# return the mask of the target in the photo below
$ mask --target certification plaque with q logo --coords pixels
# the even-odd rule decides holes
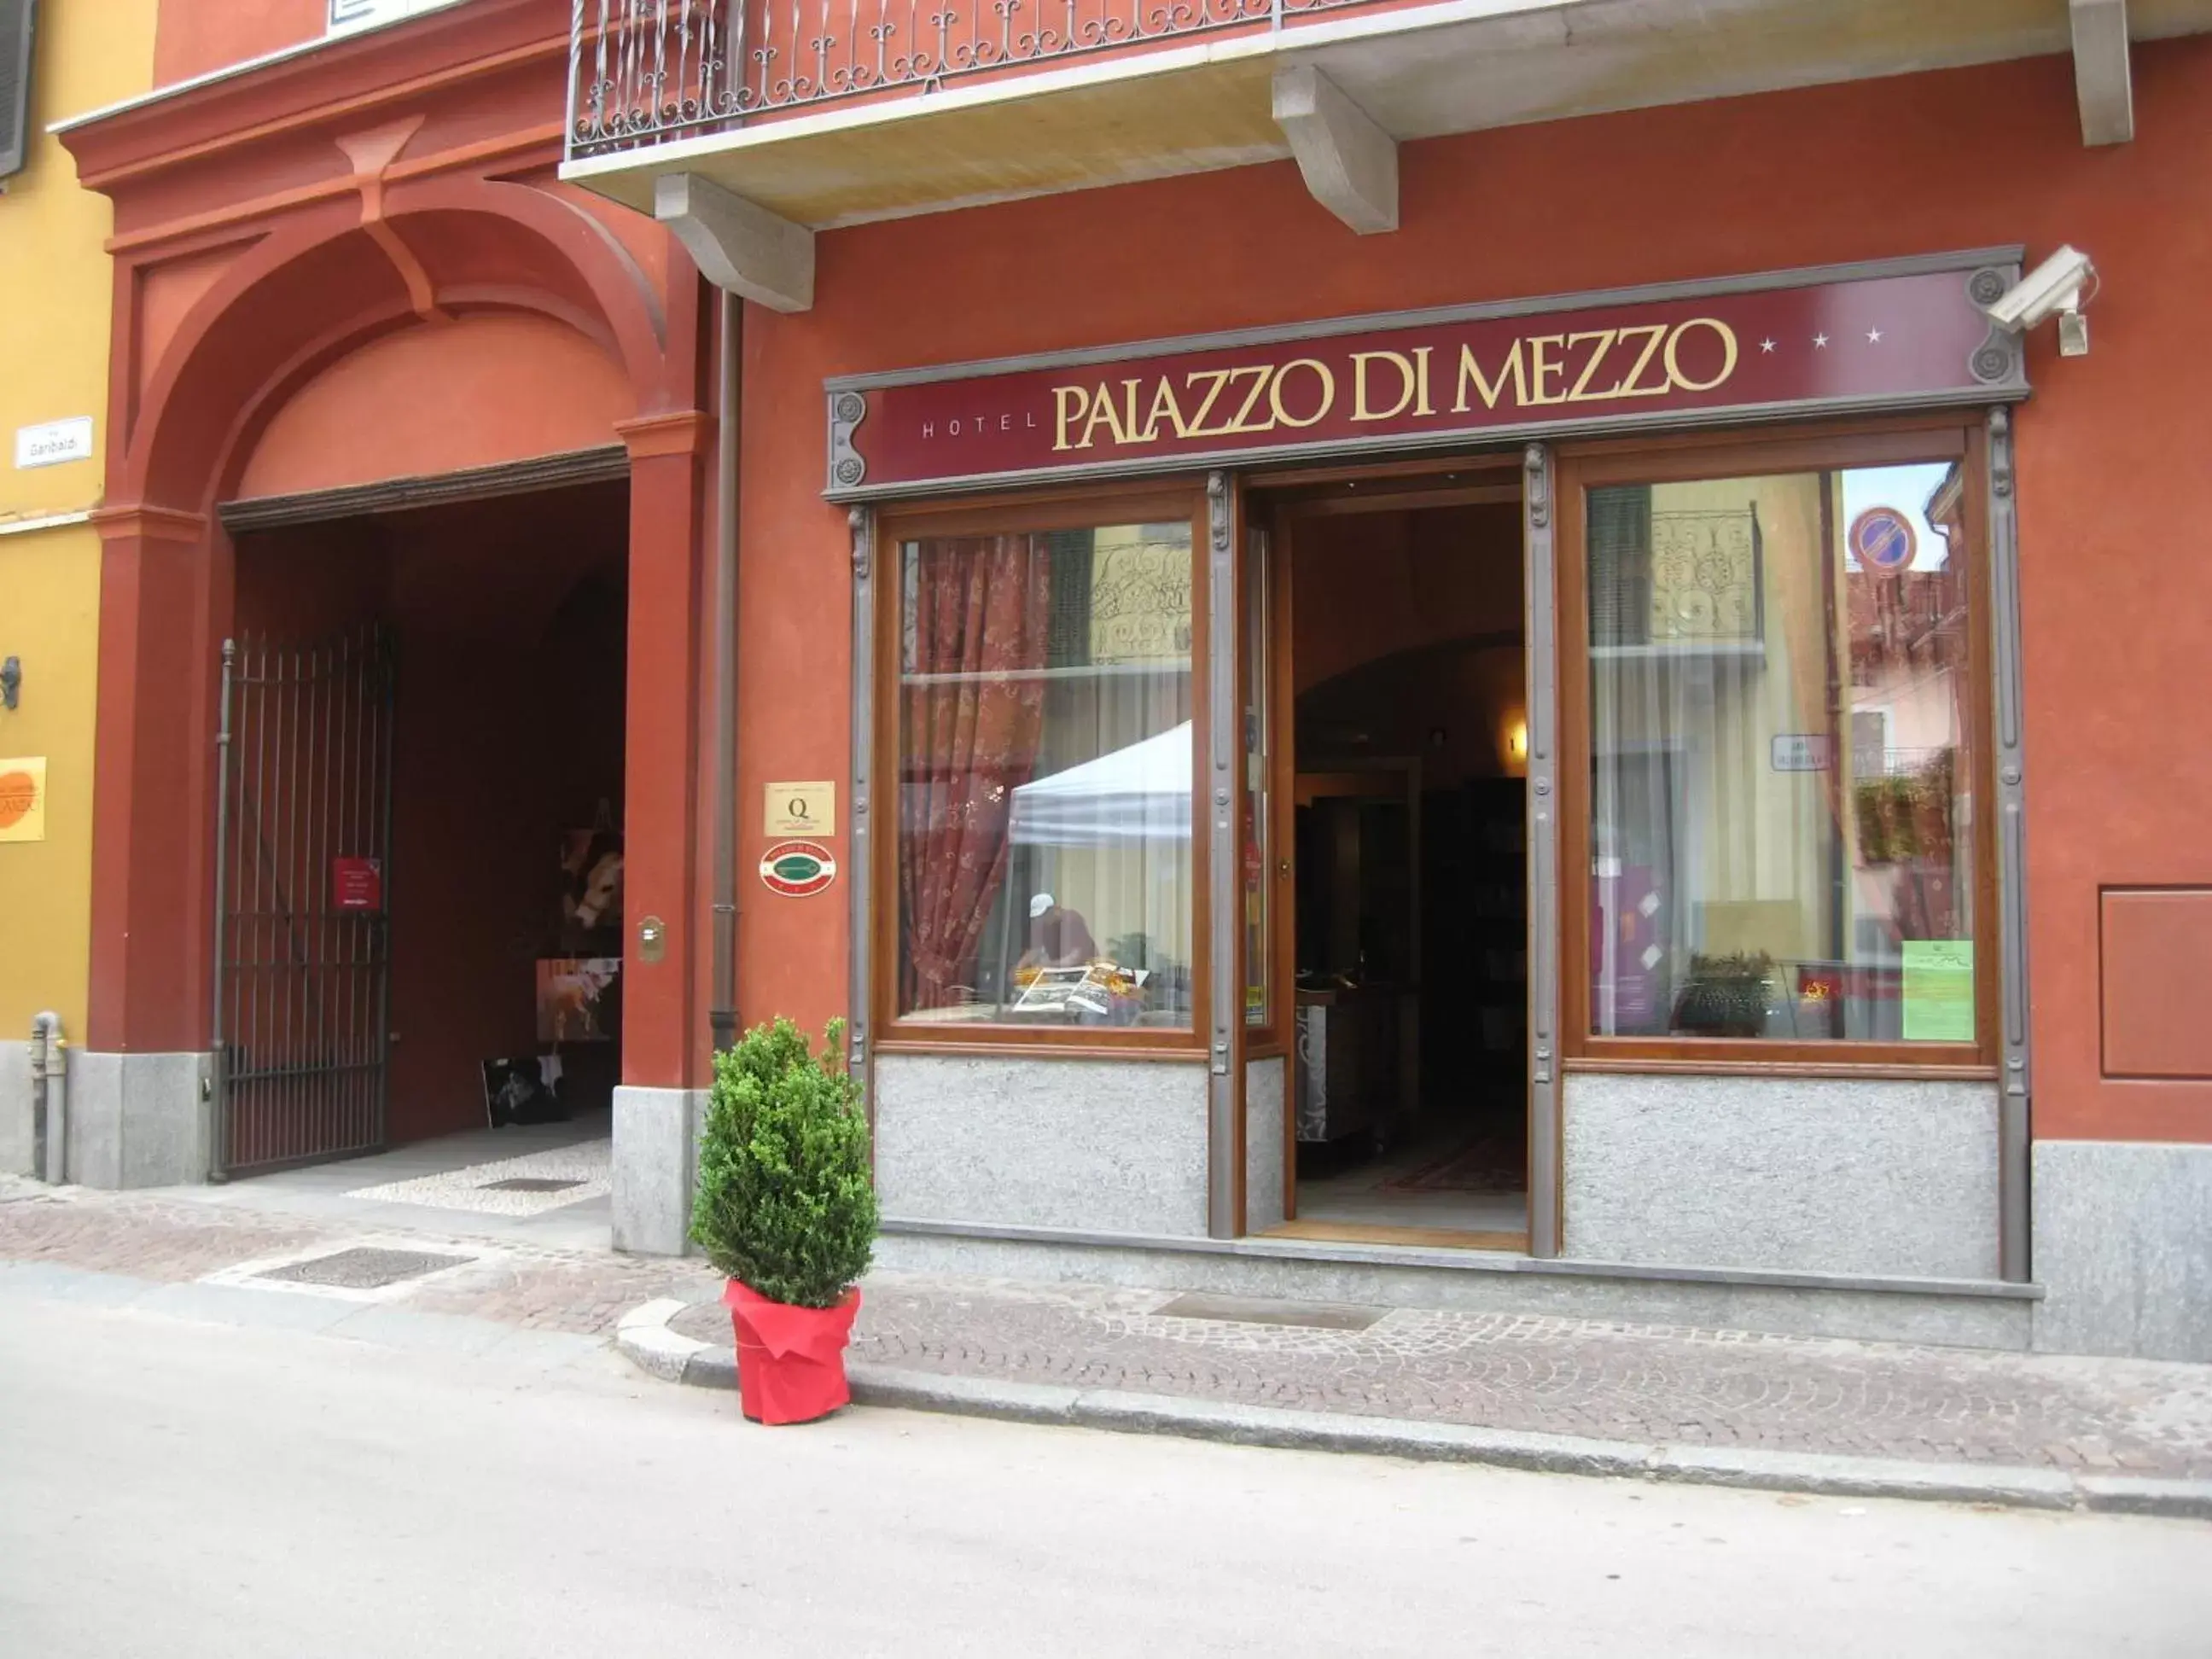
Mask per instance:
[[[772,838],[830,836],[836,833],[835,817],[836,784],[830,781],[769,783],[765,786],[764,834]]]

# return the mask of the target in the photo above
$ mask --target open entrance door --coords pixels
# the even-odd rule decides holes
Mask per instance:
[[[227,651],[213,1010],[220,1066],[216,1174],[249,1176],[461,1133],[574,1122],[585,1132],[608,1115],[621,1058],[629,498],[627,480],[609,480],[405,509],[371,506],[341,517],[234,523],[237,637]]]
[[[1267,1121],[1258,1064],[1272,1049],[1282,1054],[1281,1220],[1247,1207],[1250,1230],[1314,1238],[1520,1250],[1529,1243],[1528,613],[1521,477],[1516,466],[1462,463],[1419,476],[1285,483],[1254,496],[1245,560],[1245,593],[1267,611],[1264,630],[1248,616],[1243,668],[1266,688],[1248,690],[1247,795],[1266,876],[1245,886],[1245,939],[1271,939],[1266,979],[1250,976],[1247,1124]]]
[[[1248,499],[1237,556],[1232,615],[1222,634],[1234,639],[1235,784],[1234,983],[1237,1005],[1233,1072],[1238,1095],[1237,1168],[1242,1196],[1242,1231],[1258,1234],[1278,1231],[1290,1220],[1291,1195],[1286,1152],[1295,1081],[1291,996],[1283,973],[1278,937],[1292,874],[1279,769],[1284,689],[1277,673],[1285,611],[1270,526]]]

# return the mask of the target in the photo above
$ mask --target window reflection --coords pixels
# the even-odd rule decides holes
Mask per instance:
[[[1591,1028],[1597,1035],[1972,1042],[1974,1036],[1970,869],[1972,688],[1968,574],[1958,465],[1936,464],[1595,489],[1587,496],[1592,711]]]
[[[901,549],[899,1013],[929,1022],[1189,1027],[1191,1006],[1192,538],[1188,522],[908,541]]]

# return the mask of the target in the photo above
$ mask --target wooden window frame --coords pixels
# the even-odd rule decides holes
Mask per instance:
[[[1259,820],[1265,915],[1260,942],[1266,973],[1261,1022],[1242,1024],[1241,1044],[1244,1060],[1290,1056],[1294,1021],[1285,1013],[1295,1002],[1295,985],[1284,978],[1282,915],[1288,902],[1291,810],[1280,786],[1282,757],[1290,746],[1287,656],[1289,647],[1288,573],[1279,524],[1271,512],[1255,512],[1249,489],[1240,489],[1233,523],[1233,591],[1237,616],[1236,679],[1240,720],[1253,664],[1250,659],[1253,583],[1264,574],[1265,584],[1258,597],[1258,631],[1265,635],[1260,693],[1266,726],[1263,767],[1267,814]],[[1242,925],[1243,871],[1236,872],[1240,916],[1235,943],[1240,1022],[1250,978],[1246,928]],[[1252,806],[1249,765],[1240,766],[1236,781],[1236,805],[1240,844],[1244,812]],[[1290,1103],[1295,1082],[1285,1073],[1285,1101]]]
[[[1995,824],[1997,789],[1993,714],[1993,627],[1985,431],[1972,415],[1953,414],[1561,445],[1556,454],[1559,831],[1560,1047],[1564,1070],[1991,1079],[1997,1075],[2000,1041],[1999,876]],[[1972,840],[1976,1040],[1971,1043],[1597,1036],[1591,1029],[1589,854],[1593,745],[1588,600],[1587,492],[1595,486],[1753,477],[1953,460],[1963,462],[1962,506],[1969,569],[1972,783],[1975,805]]]
[[[875,515],[872,564],[883,575],[875,616],[874,775],[885,782],[876,793],[888,803],[900,801],[901,690],[899,655],[904,596],[901,544],[919,538],[1056,531],[1130,524],[1187,522],[1190,527],[1192,612],[1192,1002],[1188,1029],[1068,1027],[985,1023],[945,1024],[902,1019],[897,1008],[901,956],[900,866],[903,853],[900,807],[893,805],[885,854],[873,859],[869,894],[872,971],[869,988],[878,1054],[991,1054],[1000,1056],[1194,1061],[1206,1058],[1213,961],[1207,902],[1212,874],[1201,793],[1210,738],[1207,565],[1210,511],[1203,478],[1187,476],[889,504]]]

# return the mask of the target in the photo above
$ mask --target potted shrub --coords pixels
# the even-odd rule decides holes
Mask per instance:
[[[701,1143],[691,1236],[729,1281],[724,1299],[733,1317],[743,1413],[767,1424],[804,1422],[828,1415],[849,1401],[843,1356],[860,1299],[857,1281],[869,1267],[878,1214],[871,1178],[868,1132],[857,1085],[840,1060],[842,1022],[832,1022],[819,1054],[790,1020],[780,1019],[747,1032],[736,1046],[714,1056],[715,1075]]]

